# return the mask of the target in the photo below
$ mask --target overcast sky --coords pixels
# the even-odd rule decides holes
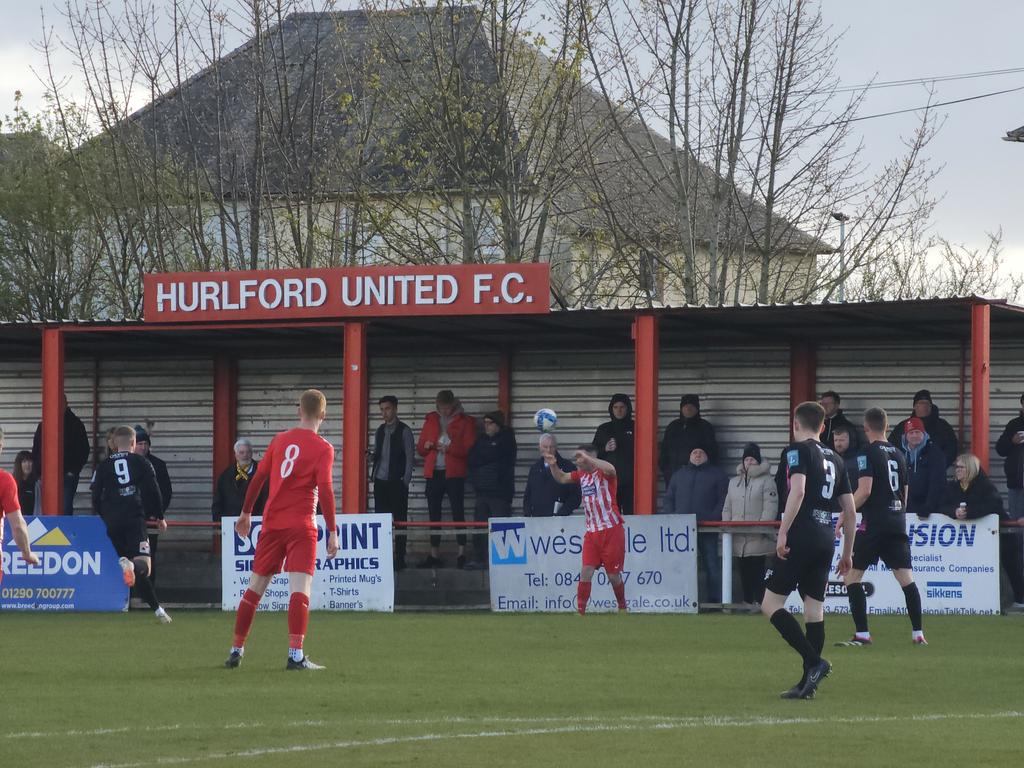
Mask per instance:
[[[825,18],[842,37],[838,50],[838,73],[845,84],[947,76],[1024,66],[1019,47],[1020,32],[1024,27],[1024,3],[1019,0],[866,0],[822,0]],[[1024,218],[1019,214],[1024,164],[1024,145],[1000,141],[1005,131],[1024,125],[1024,91],[942,108],[947,120],[929,152],[935,163],[945,166],[932,191],[945,197],[933,215],[935,232],[954,241],[983,245],[986,233],[1002,228],[1006,250],[1016,269],[1024,269]],[[43,68],[42,57],[35,48],[41,36],[40,4],[2,0],[3,22],[0,26],[0,113],[10,113],[15,89],[23,91],[28,109],[40,107],[44,90],[31,70]],[[900,153],[899,135],[912,131],[919,118],[913,114],[862,121],[856,128],[865,141],[868,162],[878,165]],[[935,84],[935,101],[946,101],[1024,85],[1024,72]],[[926,89],[919,85],[871,90],[860,114],[868,114],[918,106],[927,102]],[[57,2],[45,0],[41,8],[58,33],[64,32]]]

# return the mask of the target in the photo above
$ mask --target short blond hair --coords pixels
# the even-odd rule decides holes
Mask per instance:
[[[301,413],[306,417],[324,419],[326,412],[326,397],[321,391],[314,389],[309,389],[302,393],[299,403]]]
[[[114,428],[111,437],[116,447],[120,449],[128,449],[136,436],[136,431],[132,426],[125,425]]]
[[[965,475],[962,482],[966,485],[970,485],[978,476],[981,470],[981,464],[979,458],[970,452],[965,452],[957,456],[956,461],[962,463],[965,469]]]

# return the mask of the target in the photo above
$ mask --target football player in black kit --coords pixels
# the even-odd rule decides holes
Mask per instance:
[[[105,522],[108,536],[117,552],[127,586],[137,586],[139,593],[162,623],[171,623],[171,618],[159,604],[150,578],[150,548],[146,520],[147,516],[156,518],[161,531],[166,530],[160,493],[152,466],[145,458],[134,453],[136,439],[133,427],[123,426],[113,430],[114,451],[98,466],[92,488],[93,506]]]
[[[766,589],[762,603],[762,611],[779,633],[803,658],[803,675],[796,685],[781,694],[784,699],[808,699],[813,697],[818,686],[831,671],[831,665],[820,656],[824,643],[824,598],[835,547],[833,515],[839,513],[844,535],[842,552],[837,572],[844,575],[850,568],[855,528],[855,507],[843,458],[818,441],[824,422],[824,409],[816,402],[803,402],[795,409],[793,425],[794,442],[784,452],[789,491],[778,534],[776,552],[765,574]],[[803,597],[806,635],[796,619],[785,607],[786,598],[797,588]]]
[[[855,647],[870,645],[872,641],[868,627],[866,594],[861,582],[865,571],[881,559],[892,572],[903,590],[908,613],[912,626],[912,642],[918,645],[927,645],[922,629],[922,610],[920,593],[913,579],[911,554],[905,519],[908,471],[904,454],[885,440],[888,428],[886,411],[879,408],[871,408],[864,412],[864,430],[870,444],[858,458],[859,481],[854,496],[862,517],[853,554],[853,568],[844,576],[855,628],[853,639],[836,645]]]

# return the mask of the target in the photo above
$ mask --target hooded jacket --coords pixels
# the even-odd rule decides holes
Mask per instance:
[[[1013,444],[1013,438],[1016,433],[1024,430],[1024,409],[1020,415],[1009,421],[996,444],[996,452],[1004,458],[1004,468],[1007,487],[1011,489],[1024,489],[1024,444]]]
[[[476,439],[475,419],[465,413],[460,403],[456,400],[456,405],[448,422],[446,432],[451,441],[446,450],[445,464],[446,478],[465,478],[467,474],[467,459],[469,451]],[[441,418],[437,410],[427,414],[417,445],[417,451],[424,460],[424,477],[429,479],[433,477],[438,452],[437,443],[441,433]],[[424,445],[428,442],[433,444],[428,450]]]
[[[922,420],[926,430],[931,440],[944,454],[947,468],[954,463],[958,452],[958,437],[949,423],[940,417],[939,407],[933,404],[931,414]],[[908,419],[914,417],[913,412],[909,417],[898,423],[890,433],[888,442],[894,445],[900,445],[905,431],[905,424]]]
[[[861,431],[846,417],[842,409],[838,409],[833,415],[825,418],[821,442],[834,450],[834,431],[835,427],[842,425],[847,427],[850,438],[850,447],[849,452],[855,454],[867,446],[867,442],[864,438]]]
[[[593,442],[597,449],[598,458],[608,461],[615,467],[619,488],[632,487],[634,476],[634,424],[631,400],[626,394],[614,394],[607,409],[611,420],[600,425],[595,432]],[[612,406],[619,401],[625,402],[627,410],[626,415],[623,419],[616,419],[612,412]],[[614,438],[616,442],[616,450],[606,452],[605,447],[609,440]]]
[[[468,457],[469,480],[473,485],[478,496],[496,497],[511,502],[514,494],[514,474],[517,451],[517,446],[514,434],[510,428],[503,427],[492,437],[485,433],[480,435],[470,450]]]
[[[770,473],[770,464],[765,458],[745,473],[742,460],[737,467],[737,476],[730,481],[721,515],[723,521],[774,521],[778,513],[778,496],[774,481]],[[762,556],[775,552],[775,535],[760,533],[744,533],[736,530],[733,534],[733,555],[739,557]]]
[[[63,416],[63,462],[65,474],[74,475],[80,475],[90,456],[91,446],[84,424],[72,410],[69,405],[65,410]],[[32,450],[34,473],[39,477],[42,469],[42,423],[40,422],[34,435]]]
[[[690,453],[696,448],[703,448],[707,454],[711,463],[717,462],[718,446],[713,426],[701,416],[698,408],[698,414],[689,420],[681,416],[670,423],[666,429],[659,454],[659,466],[666,484],[669,482],[674,472],[681,467],[689,464]]]
[[[953,518],[960,503],[967,503],[967,519],[976,519],[992,514],[996,515],[1001,519],[1008,519],[999,491],[984,471],[980,470],[978,475],[971,483],[966,490],[962,489],[959,482],[955,479],[947,483],[944,495],[938,511]]]
[[[900,446],[906,455],[908,471],[908,511],[923,518],[941,511],[940,506],[946,485],[946,469],[945,458],[940,449],[933,443],[925,432],[924,440],[916,450],[910,448],[904,434]]]
[[[730,480],[722,469],[708,462],[699,466],[689,465],[682,467],[673,474],[664,498],[662,509],[662,514],[695,514],[698,521],[716,521],[722,519],[722,510]]]

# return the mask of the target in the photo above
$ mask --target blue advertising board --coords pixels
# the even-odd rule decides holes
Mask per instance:
[[[39,565],[33,566],[25,562],[11,534],[9,523],[5,519],[2,553],[3,580],[0,584],[0,610],[51,611],[123,611],[127,605],[128,593],[116,553],[106,533],[105,525],[99,517],[90,516],[72,517],[67,516],[41,517],[27,516],[26,520],[31,546],[40,559]]]

